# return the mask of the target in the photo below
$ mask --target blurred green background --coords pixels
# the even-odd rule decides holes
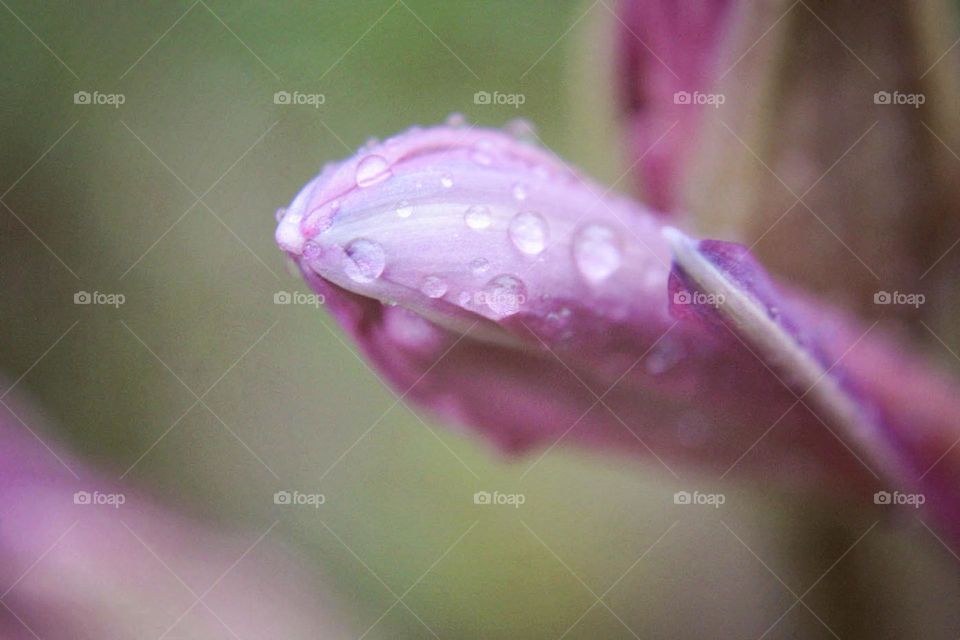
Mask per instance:
[[[457,110],[479,124],[499,126],[518,116],[533,121],[546,145],[602,180],[614,181],[623,169],[617,149],[596,142],[619,137],[609,113],[608,5],[574,1],[396,0],[286,3],[210,0],[199,2],[5,2],[0,11],[3,161],[0,165],[0,296],[0,366],[36,397],[65,442],[130,485],[141,486],[169,505],[227,528],[261,531],[278,519],[273,539],[300,550],[333,587],[339,607],[359,638],[427,638],[500,638],[758,637],[771,627],[768,638],[955,637],[960,631],[955,563],[915,525],[900,533],[887,521],[843,555],[877,517],[804,496],[777,494],[745,476],[721,487],[728,500],[722,510],[689,510],[672,504],[674,490],[720,486],[684,470],[680,482],[639,461],[613,460],[559,446],[543,458],[503,459],[484,443],[412,414],[360,360],[322,308],[274,305],[274,293],[304,289],[273,245],[274,214],[326,161],[346,156],[371,136],[384,137],[414,124],[436,123]],[[525,494],[521,508],[474,506],[472,493],[482,490]],[[325,494],[321,508],[274,506],[277,490]],[[72,303],[76,291],[123,293],[127,302],[118,308]],[[523,107],[474,105],[477,90],[525,94]],[[324,94],[320,107],[274,104],[276,91]],[[76,91],[124,95],[122,106],[74,104]]]

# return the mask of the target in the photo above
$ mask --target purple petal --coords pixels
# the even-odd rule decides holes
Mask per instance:
[[[825,427],[837,429],[839,438],[865,459],[864,465],[875,469],[893,491],[921,492],[954,540],[960,539],[960,467],[955,460],[944,460],[960,436],[960,409],[955,386],[868,336],[871,328],[850,326],[822,307],[778,292],[769,278],[743,246],[717,241],[694,241],[669,228],[665,233],[673,248],[674,266],[671,276],[672,308],[675,315],[713,327],[723,337],[742,342],[796,393],[798,401],[809,403]]]
[[[825,307],[788,292],[782,294],[742,247],[708,240],[699,244],[663,227],[649,211],[631,202],[609,197],[548,153],[493,130],[438,127],[412,130],[329,167],[294,199],[280,222],[276,237],[314,289],[324,294],[331,311],[401,396],[447,420],[477,430],[507,451],[550,447],[564,440],[649,457],[675,475],[683,462],[722,474],[749,471],[808,487],[840,479],[851,496],[902,481],[948,450],[960,413],[955,387],[887,339]],[[956,478],[957,463],[944,459],[923,484],[941,505],[955,493],[943,488]],[[930,406],[920,407],[897,386],[897,371],[912,370],[912,393],[923,393]],[[707,304],[679,305],[676,295],[704,294]],[[671,243],[679,265],[671,272],[667,261]]]
[[[365,147],[355,157],[328,168],[293,200],[279,224],[277,239],[353,338],[401,394],[445,418],[478,430],[508,451],[550,446],[563,439],[655,457],[671,470],[681,459],[721,472],[734,465],[774,471],[802,482],[838,474],[864,480],[865,469],[824,430],[804,428],[813,420],[801,406],[752,455],[737,461],[791,405],[793,397],[744,346],[721,340],[698,323],[676,322],[668,305],[669,249],[657,218],[635,203],[609,197],[546,152],[493,130],[440,127],[412,130],[382,144]],[[704,437],[687,438],[692,420]],[[357,172],[374,158],[374,170]]]

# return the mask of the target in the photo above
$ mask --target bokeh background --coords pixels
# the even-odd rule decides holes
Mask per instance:
[[[607,458],[560,446],[543,455],[506,460],[477,438],[461,435],[404,405],[360,359],[321,306],[274,304],[276,292],[306,291],[273,244],[274,214],[326,161],[346,156],[366,140],[463,112],[470,121],[498,127],[519,116],[531,120],[544,144],[608,184],[618,180],[624,168],[610,111],[610,4],[575,1],[353,0],[290,3],[208,0],[177,2],[3,2],[0,11],[0,136],[4,142],[0,173],[0,368],[34,398],[59,441],[131,488],[143,489],[171,507],[228,530],[262,532],[275,522],[270,541],[295,549],[331,589],[322,602],[366,638],[629,638],[633,637],[954,638],[960,633],[958,562],[916,521],[894,522],[831,499],[830,490],[800,495],[772,488],[766,480],[733,474],[722,484],[684,469],[674,478],[656,464]],[[673,492],[694,487],[726,494],[723,509],[692,509],[672,504]],[[324,494],[321,508],[275,505],[272,496],[282,490]],[[474,505],[473,493],[486,490],[525,496],[520,508]],[[474,104],[476,90],[524,94],[521,107]],[[74,304],[79,291],[123,294],[121,307]],[[275,104],[277,91],[323,94],[322,106]],[[123,95],[122,106],[74,103],[77,91]]]

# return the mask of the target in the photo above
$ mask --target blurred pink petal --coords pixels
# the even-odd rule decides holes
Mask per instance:
[[[35,416],[8,396],[4,401],[12,408],[0,407],[0,635],[4,638],[82,639],[169,638],[307,638],[342,633],[330,614],[330,599],[322,587],[302,572],[302,561],[277,550],[274,528],[235,534],[220,533],[153,504],[148,498],[94,473],[63,452],[53,450],[51,436],[39,428]]]
[[[731,24],[734,0],[697,0],[690,2],[672,2],[668,0],[624,1],[620,2],[618,27],[620,100],[627,121],[631,162],[636,162],[640,188],[646,202],[660,211],[675,212],[681,205],[680,192],[703,111],[714,107],[692,104],[682,98],[711,92],[720,70],[715,69],[720,60],[717,52]]]

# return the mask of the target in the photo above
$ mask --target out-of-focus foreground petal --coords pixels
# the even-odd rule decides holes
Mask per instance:
[[[43,431],[28,408],[8,395],[0,409],[0,608],[0,636],[6,639],[58,639],[194,638],[198,639],[346,637],[331,613],[330,598],[316,581],[306,575],[295,560],[268,538],[276,532],[250,531],[245,535],[220,533],[165,509],[86,468],[53,445],[50,434]]]
[[[326,168],[282,213],[276,237],[314,289],[324,294],[333,314],[402,395],[448,420],[477,429],[506,449],[546,448],[566,439],[646,455],[675,475],[678,461],[723,475],[750,469],[808,486],[842,477],[852,494],[885,473],[839,425],[826,425],[796,396],[805,391],[770,362],[741,340],[718,334],[696,317],[673,317],[668,292],[671,251],[657,218],[635,203],[610,197],[548,153],[495,130],[437,127],[409,131],[381,144],[368,145],[354,157]],[[812,305],[800,319],[832,376],[831,365],[843,358],[846,372],[870,395],[896,383],[897,369],[876,367],[896,359],[915,369],[931,409],[916,409],[899,393],[886,398],[904,427],[933,451],[954,432],[960,404],[936,378],[892,344],[827,309]]]

